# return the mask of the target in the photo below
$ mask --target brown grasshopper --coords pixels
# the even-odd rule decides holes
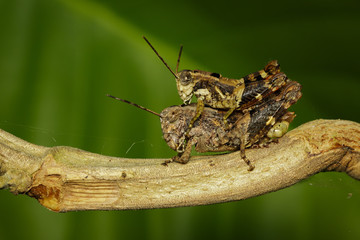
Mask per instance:
[[[176,79],[178,92],[185,105],[190,104],[193,95],[197,96],[197,103],[195,115],[190,122],[186,134],[187,135],[193,126],[194,122],[201,116],[205,105],[213,108],[222,109],[229,109],[223,116],[223,120],[226,125],[227,119],[235,110],[249,111],[252,107],[260,102],[269,95],[285,85],[287,78],[285,74],[280,72],[280,66],[276,60],[270,61],[263,70],[258,71],[239,79],[232,79],[224,77],[220,74],[198,70],[186,70],[178,71],[182,49],[181,45],[175,71],[172,70],[151,44],[145,37],[143,37],[148,44],[164,64],[175,77]]]
[[[182,137],[186,133],[188,125],[196,111],[196,105],[192,104],[185,106],[174,106],[164,109],[160,114],[131,102],[109,95],[108,96],[113,98],[130,104],[154,114],[160,117],[160,119],[163,136],[169,147],[178,152],[177,156],[173,157],[173,161],[181,163],[187,163],[190,158],[192,146],[195,146],[196,152],[219,152],[240,150],[240,155],[249,167],[249,172],[255,168],[246,157],[245,153],[245,149],[250,147],[257,143],[267,142],[271,139],[280,137],[285,134],[291,121],[293,121],[295,114],[286,110],[297,101],[301,96],[301,85],[294,81],[290,81],[280,90],[270,95],[266,101],[247,112],[236,111],[228,118],[228,125],[224,123],[223,118],[227,111],[205,107],[202,114],[194,124],[193,128],[189,131],[187,140],[185,144]]]

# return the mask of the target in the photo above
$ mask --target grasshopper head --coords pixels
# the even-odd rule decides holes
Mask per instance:
[[[176,80],[177,82],[177,87],[180,97],[186,105],[189,104],[193,95],[193,89],[195,85],[195,83],[193,75],[193,71],[189,70],[183,70],[179,72],[178,71]]]
[[[178,106],[173,106],[165,109],[160,113],[160,121],[164,139],[170,148],[176,151],[181,152],[181,148],[180,150],[179,147],[183,141],[181,137],[184,136],[185,132],[187,128],[187,122],[186,120],[190,118],[188,113],[184,107]]]

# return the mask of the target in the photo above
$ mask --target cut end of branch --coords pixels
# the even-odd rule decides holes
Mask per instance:
[[[60,199],[61,201],[60,195],[61,191],[60,189],[55,187],[50,184],[45,185],[41,184],[38,185],[33,187],[27,192],[28,196],[32,197],[38,200],[40,204],[51,210],[56,212],[60,211]]]

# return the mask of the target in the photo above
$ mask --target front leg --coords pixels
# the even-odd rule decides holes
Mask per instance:
[[[225,126],[226,129],[229,129],[229,127],[227,119],[233,112],[236,108],[232,108],[230,109],[229,109],[223,117],[223,122]]]
[[[189,159],[190,159],[191,155],[192,146],[194,145],[196,141],[193,139],[189,139],[186,143],[184,151],[180,153],[172,158],[172,161],[184,164],[188,163]]]
[[[193,125],[195,122],[201,115],[204,109],[204,104],[203,100],[198,99],[198,102],[197,103],[195,116],[192,118],[188,126],[188,128],[185,134],[185,135],[187,138],[189,134],[193,126]]]

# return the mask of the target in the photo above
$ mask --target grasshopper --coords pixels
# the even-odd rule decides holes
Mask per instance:
[[[172,158],[173,161],[185,164],[190,160],[192,145],[197,152],[219,152],[240,150],[240,155],[247,165],[249,172],[255,168],[245,154],[245,148],[249,148],[258,143],[267,143],[273,138],[278,138],[284,135],[295,116],[294,112],[288,112],[287,109],[297,101],[301,96],[301,86],[296,82],[290,81],[280,90],[269,96],[263,103],[258,105],[248,112],[236,111],[228,118],[228,125],[223,122],[223,117],[226,113],[225,110],[206,107],[203,109],[203,113],[194,124],[193,128],[189,131],[187,140],[185,144],[182,137],[187,131],[187,127],[193,116],[196,111],[196,105],[192,104],[184,106],[174,106],[164,109],[160,114],[141,106],[126,100],[109,95],[108,96],[132,105],[156,115],[160,118],[161,126],[164,139],[170,148],[178,152],[178,155]]]
[[[280,66],[276,60],[271,61],[266,65],[264,69],[250,74],[239,79],[233,79],[224,77],[220,74],[198,70],[186,70],[178,71],[182,51],[183,47],[181,45],[179,53],[175,72],[172,70],[147,39],[143,37],[144,39],[168,69],[175,77],[178,92],[185,105],[189,105],[194,94],[197,99],[196,111],[188,126],[188,129],[185,135],[189,133],[194,123],[201,115],[205,106],[209,106],[213,108],[222,109],[228,109],[223,118],[224,123],[227,124],[227,119],[235,110],[248,111],[257,104],[269,95],[285,85],[288,79],[286,75],[280,71]]]

